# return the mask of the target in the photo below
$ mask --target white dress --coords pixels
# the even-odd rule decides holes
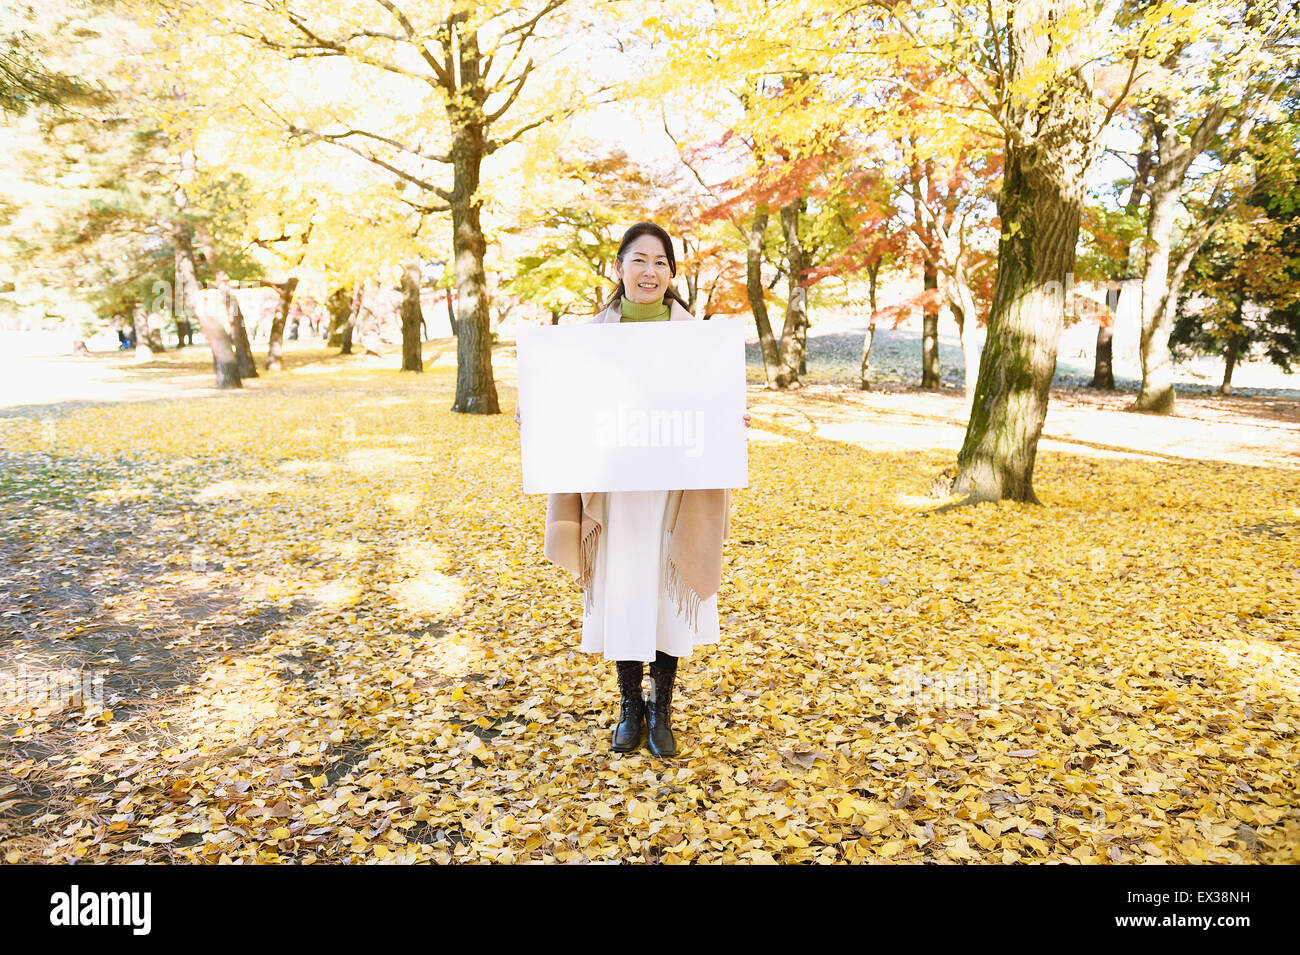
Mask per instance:
[[[667,598],[664,591],[665,562],[664,545],[668,490],[607,493],[606,519],[597,543],[593,570],[591,609],[583,612],[581,651],[603,654],[606,660],[638,660],[652,663],[658,650],[675,657],[690,657],[694,646],[718,643],[720,635],[716,593],[699,602],[697,633],[677,611],[676,600]]]

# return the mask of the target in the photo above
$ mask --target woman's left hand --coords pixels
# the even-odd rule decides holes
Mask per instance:
[[[748,411],[744,414],[743,419],[744,423],[747,428],[751,426],[751,417]],[[746,406],[747,408],[752,407],[752,400],[747,399]]]

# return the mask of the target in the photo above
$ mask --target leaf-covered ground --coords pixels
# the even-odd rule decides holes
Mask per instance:
[[[953,453],[872,441],[873,427],[829,428],[856,408],[755,390],[749,488],[737,492],[719,602],[724,639],[681,662],[673,715],[681,752],[673,761],[607,751],[618,698],[613,664],[578,651],[580,596],[569,576],[541,557],[544,499],[521,494],[513,389],[502,383],[503,416],[452,415],[454,373],[448,355],[421,377],[343,363],[322,376],[303,366],[235,394],[101,406],[0,419],[0,839],[0,860],[15,862],[507,861],[1300,862],[1300,546],[1300,470],[1085,447],[1040,453],[1035,486],[1047,506],[985,505],[936,514],[932,487]],[[84,699],[49,697],[80,675]],[[906,395],[889,398],[911,428]]]

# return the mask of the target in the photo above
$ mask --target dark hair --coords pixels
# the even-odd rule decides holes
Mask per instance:
[[[621,264],[627,252],[628,247],[638,238],[644,235],[652,235],[659,239],[665,248],[671,275],[675,277],[677,265],[671,239],[666,230],[656,224],[644,220],[634,224],[626,231],[620,243],[616,259]],[[612,296],[602,307],[601,311],[621,301],[626,291],[621,278]],[[665,299],[674,300],[689,311],[689,307],[687,303],[670,283],[665,293]]]

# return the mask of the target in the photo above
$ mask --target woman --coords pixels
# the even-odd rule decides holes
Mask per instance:
[[[545,556],[575,573],[585,592],[581,649],[616,661],[621,697],[620,719],[613,732],[612,751],[627,752],[638,748],[644,738],[654,756],[675,756],[677,748],[670,724],[671,697],[678,658],[691,655],[694,646],[716,643],[720,639],[716,592],[720,575],[722,542],[729,533],[730,489],[711,490],[606,492],[549,496]],[[638,222],[624,233],[614,266],[618,287],[603,309],[590,323],[695,320],[671,284],[677,265],[668,232],[650,222]],[[651,683],[648,698],[641,697],[645,662],[650,664]]]

